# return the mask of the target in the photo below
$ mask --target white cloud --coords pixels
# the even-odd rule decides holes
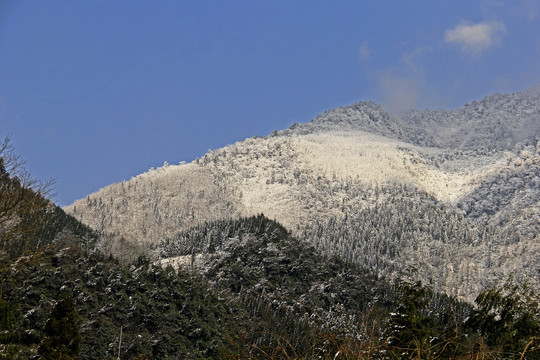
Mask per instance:
[[[364,41],[360,46],[358,50],[358,56],[360,60],[366,60],[370,58],[371,52],[367,44],[368,43]]]
[[[499,42],[501,37],[506,31],[506,27],[501,22],[483,22],[475,24],[467,22],[462,22],[453,29],[447,30],[445,33],[445,42],[454,43],[460,45],[463,51],[473,55],[477,55]]]
[[[534,21],[540,18],[540,1],[536,0],[481,0],[481,8],[485,16],[491,18],[495,16],[502,16],[510,15],[513,17],[530,21]]]

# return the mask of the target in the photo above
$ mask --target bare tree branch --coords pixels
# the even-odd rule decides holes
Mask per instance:
[[[13,151],[10,138],[6,137],[2,142],[0,148],[0,255],[16,256],[34,246],[35,239],[30,238],[44,227],[42,219],[51,203],[49,199],[53,181],[40,181],[32,178],[29,172],[24,169],[24,162]]]

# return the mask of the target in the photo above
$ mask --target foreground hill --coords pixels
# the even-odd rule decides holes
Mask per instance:
[[[330,255],[295,237],[283,226],[262,216],[207,222],[183,231],[153,247],[150,252],[155,261],[143,255],[133,261],[116,259],[103,247],[112,240],[83,225],[50,202],[33,182],[22,181],[5,167],[5,155],[0,150],[0,285],[0,359],[165,359],[292,359],[427,358],[540,358],[537,334],[540,328],[538,295],[525,285],[510,282],[503,287],[492,288],[480,294],[474,307],[430,290],[406,274],[403,280],[392,284],[364,267],[343,260],[340,256]],[[120,255],[135,246],[112,238]]]
[[[165,256],[156,265],[142,257],[129,264],[124,264],[95,250],[84,250],[80,237],[56,240],[54,246],[27,254],[1,269],[2,288],[0,330],[1,359],[28,359],[35,355],[90,359],[160,359],[169,357],[183,359],[287,359],[291,358],[348,359],[411,356],[450,358],[492,354],[519,357],[523,350],[534,359],[536,348],[526,349],[527,343],[538,328],[537,305],[524,298],[517,303],[514,298],[489,295],[497,301],[504,301],[505,311],[511,311],[515,318],[503,320],[504,332],[488,329],[490,311],[475,312],[469,305],[432,292],[417,283],[403,282],[392,285],[361,268],[344,262],[337,256],[328,257],[304,242],[294,239],[286,229],[262,216],[244,219],[207,223],[182,233],[154,248],[158,256]],[[489,346],[477,341],[477,332],[483,330]],[[521,317],[528,319],[527,327],[520,325]],[[465,318],[478,319],[469,324]],[[515,335],[516,324],[521,331]]]
[[[396,118],[374,103],[360,103],[332,110],[305,124],[295,124],[288,129],[263,138],[255,137],[213,151],[189,164],[163,166],[121,183],[111,185],[67,207],[66,211],[93,228],[131,243],[155,244],[179,232],[207,221],[263,214],[289,228],[296,237],[310,242],[326,252],[341,254],[349,261],[365,266],[382,275],[394,278],[407,269],[416,268],[419,280],[434,282],[436,289],[471,300],[485,287],[502,282],[511,274],[520,279],[536,280],[540,253],[539,241],[540,151],[538,142],[540,117],[539,95],[533,91],[509,95],[494,95],[452,111],[412,111]]]

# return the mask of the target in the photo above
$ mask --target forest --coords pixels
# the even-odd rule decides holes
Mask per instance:
[[[349,259],[343,253],[324,251],[314,244],[340,241],[339,224],[328,224],[304,233],[303,239],[294,236],[292,231],[263,215],[209,221],[183,229],[153,244],[149,252],[137,256],[139,249],[128,242],[112,251],[111,236],[84,225],[49,200],[49,184],[33,180],[26,171],[7,138],[0,150],[0,359],[382,359],[540,359],[540,302],[537,290],[523,281],[509,278],[504,283],[482,290],[472,304],[437,290],[431,284],[417,280],[419,269],[409,268],[394,279],[376,272],[371,264]],[[460,234],[459,216],[433,206],[432,211],[443,221],[452,221],[454,233],[437,233],[437,226],[427,231],[447,242],[474,242],[479,234]],[[390,218],[403,222],[404,236],[416,226],[412,218],[398,218],[391,210],[374,208],[378,218]],[[392,252],[391,244],[381,243],[381,251]],[[122,251],[131,252],[133,256],[118,256]],[[403,206],[414,206],[414,198]],[[342,221],[360,221],[353,217]]]
[[[470,303],[485,289],[503,286],[511,276],[518,282],[528,281],[533,288],[540,289],[538,270],[540,243],[538,236],[540,229],[540,156],[539,135],[540,98],[537,92],[522,92],[511,94],[494,94],[454,110],[412,110],[398,116],[371,102],[361,102],[327,111],[309,122],[296,124],[263,137],[253,137],[210,151],[191,163],[165,164],[127,180],[107,186],[65,207],[65,212],[108,237],[99,243],[104,251],[133,259],[163,241],[205,223],[264,215],[286,227],[294,238],[312,245],[325,254],[335,254],[392,282],[414,267],[411,280],[429,284],[434,290]]]

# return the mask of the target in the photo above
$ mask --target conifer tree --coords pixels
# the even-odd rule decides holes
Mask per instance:
[[[78,314],[76,310],[73,295],[69,292],[63,292],[60,296],[56,305],[53,309],[49,318],[45,326],[45,336],[39,348],[39,353],[43,359],[50,360],[61,360],[76,359],[79,353],[79,347],[81,342],[81,338],[77,324]]]
[[[540,335],[540,296],[526,284],[515,284],[511,278],[504,286],[491,288],[482,292],[476,299],[476,307],[467,322],[468,326],[477,331],[484,337],[488,345],[494,347],[501,347],[505,353],[518,357],[523,351],[528,350],[527,358],[540,359]]]
[[[0,292],[0,344],[4,344],[13,342],[18,340],[18,333],[13,331],[13,325],[15,318],[15,309],[14,305],[4,299]]]
[[[432,319],[424,315],[424,310],[427,305],[427,289],[419,282],[411,283],[403,281],[398,284],[398,290],[400,294],[399,305],[396,313],[392,313],[390,323],[391,338],[390,345],[397,350],[396,356],[423,358],[422,351],[429,347],[429,337],[432,323]]]

